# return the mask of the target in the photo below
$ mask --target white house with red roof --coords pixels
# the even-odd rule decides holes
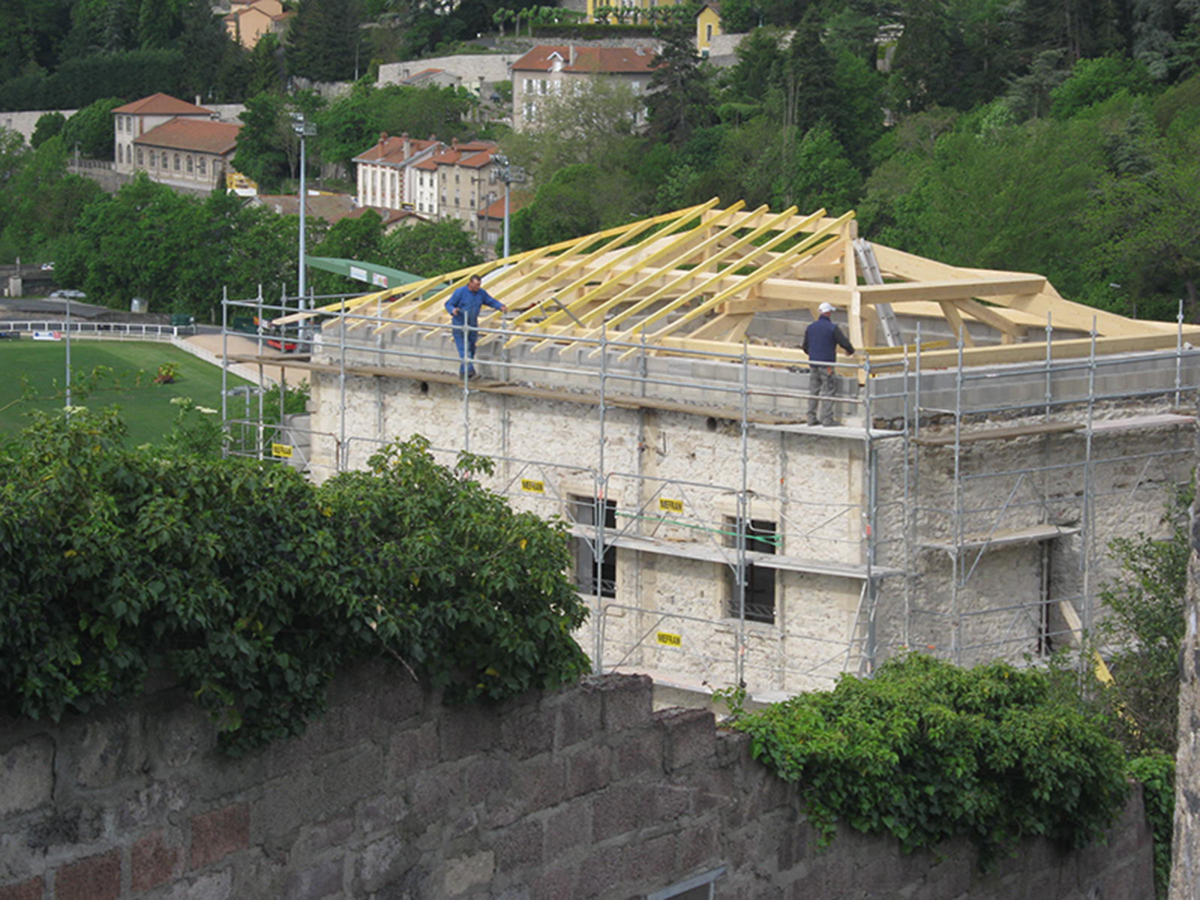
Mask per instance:
[[[134,141],[158,127],[176,119],[211,121],[217,118],[214,111],[162,93],[157,93],[113,109],[115,145],[114,149],[115,171],[129,175],[140,166],[135,162]]]
[[[360,206],[399,210],[414,209],[419,212],[413,199],[416,187],[416,180],[412,169],[415,165],[431,157],[442,145],[436,138],[424,140],[410,138],[406,133],[394,138],[382,132],[377,143],[353,159],[356,169],[357,197]]]
[[[548,97],[559,94],[586,80],[601,77],[612,78],[628,85],[636,94],[647,91],[653,71],[652,61],[658,53],[659,45],[654,41],[644,45],[632,47],[579,47],[572,45],[538,45],[514,63],[512,67],[513,102],[513,128],[520,131],[536,126],[539,108]]]

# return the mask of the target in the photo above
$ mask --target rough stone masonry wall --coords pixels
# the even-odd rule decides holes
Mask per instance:
[[[340,677],[326,715],[302,736],[236,761],[216,755],[214,730],[179,691],[167,689],[60,724],[0,720],[0,900],[220,900],[354,898],[369,900],[630,900],[725,866],[715,888],[717,898],[800,900],[1000,898],[1037,896],[1040,900],[1151,897],[1151,851],[1139,794],[1103,846],[1068,854],[1033,840],[990,875],[980,874],[969,846],[957,841],[932,852],[901,856],[894,841],[842,832],[830,849],[819,852],[799,806],[798,795],[750,758],[746,738],[716,730],[710,713],[677,709],[651,712],[651,682],[643,677],[605,677],[495,707],[446,708],[396,668],[374,663]]]
[[[1175,806],[1175,815],[1170,892],[1170,900],[1197,900],[1200,896],[1200,625],[1200,495],[1193,502],[1191,520],[1191,553],[1185,610],[1186,630],[1181,653],[1181,675]]]

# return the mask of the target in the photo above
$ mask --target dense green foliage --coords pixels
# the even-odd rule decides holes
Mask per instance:
[[[1156,896],[1163,900],[1167,897],[1170,879],[1171,853],[1174,829],[1175,785],[1175,757],[1160,753],[1131,760],[1128,767],[1130,777],[1140,782],[1143,787],[1146,817],[1152,831],[1154,847],[1154,864]]]
[[[372,459],[372,472],[345,473],[317,488],[288,466],[121,449],[121,422],[112,416],[77,411],[71,418],[43,416],[0,452],[0,708],[5,714],[52,718],[139,693],[149,670],[166,668],[221,725],[223,747],[235,753],[299,732],[324,703],[326,689],[336,670],[358,659],[387,654],[445,691],[450,701],[497,700],[575,678],[587,669],[586,658],[570,636],[586,612],[564,573],[569,561],[565,530],[528,513],[516,513],[470,477],[489,468],[487,460],[464,455],[453,470],[436,465],[422,439],[389,446]]]
[[[1178,742],[1180,654],[1186,627],[1185,611],[1190,547],[1189,510],[1193,492],[1181,491],[1164,515],[1168,535],[1158,538],[1143,534],[1111,540],[1108,551],[1120,568],[1119,576],[1103,585],[1099,596],[1107,614],[1096,628],[1095,640],[1104,648],[1115,679],[1102,696],[1112,713],[1111,717],[1119,737],[1132,755],[1161,754],[1174,758]]]
[[[1085,708],[1068,673],[1018,669],[1000,662],[966,670],[926,656],[913,655],[884,664],[871,680],[845,676],[832,692],[805,694],[736,720],[734,727],[751,735],[753,754],[785,780],[800,785],[812,823],[829,839],[838,821],[864,832],[895,835],[905,851],[932,846],[954,835],[967,836],[979,847],[984,864],[1026,837],[1044,836],[1068,847],[1082,847],[1099,836],[1121,811],[1127,792],[1124,755],[1119,744],[1107,737],[1102,719]]]

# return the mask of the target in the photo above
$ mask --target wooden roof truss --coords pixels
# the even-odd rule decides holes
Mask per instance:
[[[316,313],[348,313],[347,331],[363,333],[427,331],[427,338],[443,332],[448,321],[443,306],[451,293],[475,274],[482,277],[488,291],[508,304],[506,346],[527,345],[532,351],[563,352],[582,347],[597,354],[601,341],[627,344],[623,357],[639,352],[709,351],[739,353],[755,314],[798,310],[815,316],[819,303],[830,302],[845,317],[851,342],[883,360],[904,350],[877,346],[877,306],[884,304],[900,313],[943,319],[978,363],[1000,358],[993,352],[1023,341],[1029,329],[1040,330],[1050,320],[1055,328],[1127,339],[1121,345],[1156,345],[1177,332],[1173,324],[1129,319],[1064,300],[1041,275],[950,266],[877,244],[873,248],[884,284],[866,284],[852,248],[857,232],[853,212],[830,218],[823,209],[803,216],[793,207],[774,214],[765,206],[748,211],[741,200],[722,210],[713,201],[321,308]],[[969,325],[979,322],[998,334],[1001,347],[976,349]],[[778,362],[803,362],[800,350],[772,347],[771,357]],[[485,308],[482,327],[500,327],[499,314]],[[310,313],[283,317],[276,324],[297,321]],[[502,339],[499,335],[484,335],[480,344]]]

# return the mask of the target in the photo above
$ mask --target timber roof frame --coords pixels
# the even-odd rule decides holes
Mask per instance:
[[[962,349],[922,349],[922,359],[935,366],[970,365],[1022,362],[1045,357],[1045,343],[1024,338],[1048,326],[1089,335],[1082,339],[1053,341],[1053,356],[1073,356],[1090,353],[1093,329],[1098,354],[1172,348],[1181,335],[1200,343],[1200,328],[1126,317],[1065,300],[1042,275],[952,266],[877,244],[872,245],[885,284],[867,284],[856,259],[857,224],[853,211],[833,218],[822,209],[803,216],[794,206],[775,214],[765,206],[747,211],[742,200],[720,210],[716,197],[705,203],[394,288],[336,302],[311,312],[280,317],[274,324],[288,324],[320,313],[348,316],[346,330],[366,337],[389,331],[444,334],[447,321],[443,305],[453,291],[478,274],[488,291],[510,307],[502,325],[506,333],[480,335],[480,345],[502,339],[507,347],[523,344],[537,351],[599,350],[601,338],[609,347],[621,343],[622,358],[643,352],[655,354],[702,352],[756,356],[746,332],[756,314],[792,310],[816,314],[821,302],[831,303],[845,318],[851,342],[870,356],[872,370],[899,364],[914,348],[877,346],[877,304],[888,304],[905,314],[944,320],[962,343]],[[807,360],[800,349],[770,346],[770,365],[803,363]],[[980,322],[999,335],[999,346],[977,347],[967,325]],[[500,328],[499,313],[484,309],[483,328]]]

